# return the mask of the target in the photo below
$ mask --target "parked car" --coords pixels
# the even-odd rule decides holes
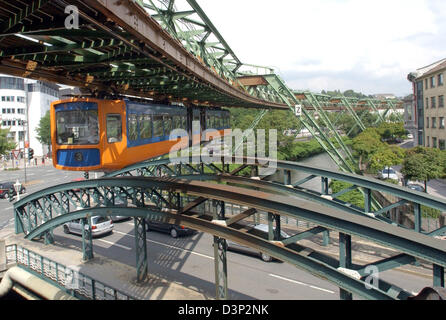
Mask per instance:
[[[112,232],[114,227],[113,222],[109,217],[98,216],[94,216],[90,218],[91,220],[91,225],[92,237],[97,236],[105,234]],[[82,235],[82,223],[81,219],[77,219],[64,224],[63,227],[64,233],[68,234],[71,233],[75,234]]]
[[[420,186],[422,185],[412,183],[408,183],[407,186],[409,188],[413,190],[414,190],[418,191],[423,192],[425,191],[424,187]]]
[[[155,230],[153,231],[158,231],[164,233],[170,234],[171,238],[176,238],[180,236],[192,235],[196,233],[197,233],[197,231],[180,225],[165,223],[166,222],[161,222],[146,220],[147,230],[148,231]]]
[[[399,180],[399,176],[398,176],[396,171],[392,168],[387,167],[378,173],[380,174],[378,175],[379,179],[386,179]]]
[[[113,222],[116,222],[131,219],[131,217],[125,216],[112,216],[114,215],[110,216],[110,217]],[[125,203],[123,202],[126,201],[118,197],[116,197],[115,200],[115,207],[126,207]]]
[[[267,254],[258,251],[254,249],[244,245],[234,242],[227,240],[227,250],[248,254],[259,256],[263,261],[268,262],[273,261],[273,258]],[[248,233],[259,236],[263,238],[267,237],[268,233],[268,225],[264,224],[260,224],[256,225],[251,227],[253,227]],[[280,235],[282,240],[290,237],[288,234],[281,230]]]
[[[414,138],[413,134],[409,133],[407,136],[408,139],[414,139]]]
[[[16,196],[18,194],[17,193],[14,186],[15,182],[1,182],[0,185],[0,198],[7,199],[12,195],[12,196]],[[20,190],[19,193],[22,194],[26,192],[26,188],[22,185]]]

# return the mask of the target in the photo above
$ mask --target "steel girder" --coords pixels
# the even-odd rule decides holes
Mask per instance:
[[[95,0],[75,1],[54,0],[50,1],[36,0],[28,3],[18,0],[0,3],[0,12],[10,12],[10,17],[0,17],[3,27],[0,33],[0,72],[23,77],[36,78],[81,87],[92,93],[113,96],[125,94],[181,103],[224,106],[285,108],[284,104],[271,94],[264,94],[265,86],[259,86],[259,90],[244,86],[236,79],[243,74],[238,71],[242,64],[195,1],[189,1],[191,10],[177,12],[173,1],[164,7],[164,1],[144,1],[104,2]],[[67,29],[65,25],[68,14],[63,11],[69,5],[77,6],[79,15],[79,29]],[[152,81],[151,70],[165,70],[156,74],[170,78],[167,82],[135,81],[133,77],[140,75]],[[161,26],[153,19],[159,19]],[[154,15],[147,14],[146,9]]]
[[[34,224],[26,233],[28,238],[33,238],[66,221],[85,216],[89,210],[92,214],[107,215],[117,214],[122,215],[145,217],[158,220],[163,216],[173,215],[170,220],[225,238],[248,244],[274,257],[289,262],[289,257],[281,251],[282,246],[275,240],[260,245],[255,239],[247,240],[245,232],[234,237],[233,230],[243,230],[233,222],[229,228],[220,222],[213,222],[201,212],[197,214],[190,210],[184,210],[184,213],[169,209],[173,207],[170,201],[173,193],[179,194],[185,201],[189,200],[184,195],[191,195],[217,201],[223,201],[245,205],[249,208],[271,212],[277,215],[287,215],[314,222],[319,225],[348,234],[360,236],[394,248],[406,253],[432,262],[439,266],[446,266],[446,258],[443,248],[438,240],[363,217],[343,216],[335,211],[313,205],[300,205],[294,208],[292,199],[278,195],[270,197],[262,191],[254,192],[250,189],[237,188],[209,183],[194,181],[153,178],[135,178],[103,179],[71,183],[51,188],[25,198],[14,205],[19,224],[27,216],[26,205],[27,201],[40,201],[53,195],[72,189],[87,190],[91,194],[105,195],[107,190],[119,188],[121,194],[126,194],[133,206],[138,201],[135,195],[144,192],[145,206],[142,214],[132,208],[103,207],[105,203],[104,196],[98,197],[98,203],[91,203],[92,208],[74,211],[58,216],[43,224]],[[298,265],[306,270],[335,282],[342,289],[371,298],[385,298],[376,292],[360,289],[350,277],[344,278],[343,270],[334,272],[331,268],[340,267],[339,263],[319,253],[315,252],[305,257],[298,255],[298,260],[303,259]],[[295,249],[299,252],[306,249],[292,242],[285,249]],[[379,290],[390,290],[387,294],[392,296],[390,286],[383,282]],[[403,291],[398,291],[395,297],[407,297]],[[164,201],[153,201],[153,197],[163,197]],[[200,223],[191,223],[191,219],[201,219]],[[212,224],[211,230],[203,225],[202,223]],[[392,260],[397,265],[402,261]],[[361,271],[362,265],[354,268]],[[150,216],[151,210],[155,214]],[[72,200],[78,202],[76,197]]]

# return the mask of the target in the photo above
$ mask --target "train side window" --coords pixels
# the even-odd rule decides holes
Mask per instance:
[[[154,116],[153,119],[153,135],[154,137],[158,137],[163,136],[163,117],[161,116]]]
[[[122,126],[121,115],[117,114],[107,114],[106,122],[107,138],[107,142],[110,143],[118,142],[122,140]]]
[[[138,139],[137,120],[137,115],[135,114],[129,114],[128,119],[128,138],[129,140],[134,141]]]
[[[172,117],[170,116],[164,116],[164,135],[170,135],[170,134],[172,130]]]
[[[140,135],[141,139],[151,138],[152,136],[152,125],[151,116],[147,115],[143,115],[139,117],[140,125]]]

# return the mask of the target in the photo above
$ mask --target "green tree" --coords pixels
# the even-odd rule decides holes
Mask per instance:
[[[37,137],[38,141],[45,145],[49,146],[50,149],[51,145],[51,130],[50,113],[48,110],[44,117],[41,118],[38,126],[36,129]]]
[[[402,172],[406,180],[415,180],[424,181],[425,187],[425,192],[427,192],[427,182],[432,179],[438,178],[442,175],[444,168],[443,157],[441,151],[437,149],[418,146],[408,151],[406,156],[404,160],[401,172]]]
[[[383,144],[383,146],[371,155],[369,164],[372,169],[376,171],[382,170],[386,167],[390,167],[394,165],[400,164],[404,159],[404,151],[401,151],[399,147],[389,146],[387,144]]]
[[[16,144],[13,140],[8,138],[9,129],[0,129],[0,154],[3,155],[8,154],[11,150],[15,149],[17,145]]]

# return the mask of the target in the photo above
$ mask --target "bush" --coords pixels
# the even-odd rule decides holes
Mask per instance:
[[[337,199],[341,200],[356,206],[360,208],[364,208],[365,207],[364,202],[364,197],[362,193],[358,190],[357,189],[348,192],[342,195],[338,198]],[[332,180],[330,184],[330,188],[332,189],[332,193],[334,194],[339,192],[352,186],[353,185],[342,181]]]

